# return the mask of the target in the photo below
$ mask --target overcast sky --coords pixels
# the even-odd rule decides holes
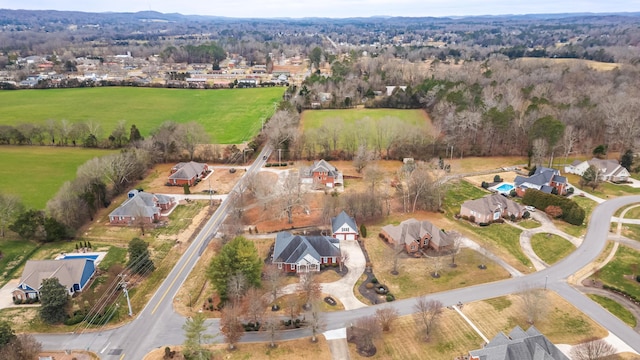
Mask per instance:
[[[633,12],[640,11],[640,0],[455,0],[280,0],[157,0],[20,0],[0,0],[0,9],[73,10],[91,12],[132,12],[151,10],[167,13],[175,12],[187,15],[195,14],[234,17],[332,17],[336,18],[383,15],[396,16],[438,16],[522,14],[545,13],[588,12]]]

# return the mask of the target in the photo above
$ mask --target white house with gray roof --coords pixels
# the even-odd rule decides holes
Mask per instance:
[[[279,232],[276,236],[272,258],[272,263],[278,266],[279,269],[283,269],[287,272],[292,272],[303,273],[313,271],[320,271],[321,265],[332,264],[336,264],[340,262],[340,244],[339,240],[328,236],[312,236],[294,235],[288,232]]]
[[[630,176],[629,171],[618,163],[618,161],[611,159],[604,159],[592,158],[591,160],[583,161],[576,160],[569,165],[565,167],[565,172],[582,176],[589,167],[593,165],[598,171],[598,176],[601,181],[622,182],[626,182]]]
[[[470,351],[470,360],[570,360],[561,351],[533,326],[525,331],[517,325],[509,334],[508,336],[501,332],[497,335],[481,349]]]
[[[356,223],[354,219],[348,215],[344,210],[341,213],[331,219],[332,229],[332,236],[337,239],[342,240],[358,240],[359,234],[358,228]]]

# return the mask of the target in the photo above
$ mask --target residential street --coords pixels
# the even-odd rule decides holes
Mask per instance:
[[[35,336],[43,345],[43,349],[84,349],[93,351],[106,359],[140,359],[149,351],[159,346],[181,344],[183,340],[183,333],[181,329],[184,319],[173,312],[170,301],[194,265],[197,259],[197,253],[208,237],[212,235],[226,213],[226,199],[151,299],[145,308],[134,321],[117,329],[99,333],[40,335]],[[608,236],[610,220],[615,211],[622,206],[640,202],[640,196],[630,196],[609,200],[600,204],[593,211],[587,233],[580,247],[566,258],[554,265],[532,274],[524,276],[518,276],[502,281],[458,289],[430,295],[429,298],[439,300],[446,306],[454,305],[459,302],[466,303],[505,295],[517,292],[526,286],[544,287],[554,290],[627,344],[636,352],[640,352],[640,335],[621,321],[584,295],[567,284],[567,278],[594,260],[604,248]],[[393,306],[403,315],[412,314],[416,299],[405,299],[389,303],[323,314],[326,330],[332,330],[346,327],[355,319],[364,315],[373,315],[379,306]],[[306,328],[296,331],[287,331],[279,338],[283,340],[307,336],[311,333]],[[241,341],[255,341],[263,339],[264,335],[260,333],[247,333]],[[217,333],[218,320],[210,320],[210,333]],[[255,171],[260,162],[256,161],[248,171]]]

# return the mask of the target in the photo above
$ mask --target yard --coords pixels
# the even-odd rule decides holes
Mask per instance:
[[[547,290],[543,295],[543,308],[547,310],[540,313],[540,319],[534,323],[535,327],[551,341],[556,344],[576,344],[593,337],[600,338],[607,336],[607,331],[581,312],[575,307],[553,292]],[[472,303],[464,305],[463,311],[476,325],[484,335],[490,339],[501,331],[508,333],[517,325],[526,330],[530,326],[527,322],[522,297],[516,294]]]
[[[571,242],[555,234],[551,234],[537,233],[531,239],[531,244],[534,251],[539,258],[550,265],[552,265],[561,260],[573,252],[576,248]]]
[[[415,360],[424,359],[427,353],[429,360],[450,360],[457,356],[468,354],[469,350],[481,348],[483,341],[479,336],[455,311],[445,308],[434,329],[431,341],[427,342],[422,341],[420,329],[411,315],[400,317],[392,326],[389,332],[383,334],[382,338],[374,343],[378,353],[368,359],[390,359]],[[349,344],[349,351],[351,359],[364,359],[357,353],[355,344]]]
[[[186,89],[166,89],[123,87],[98,87],[87,88],[11,91],[0,92],[0,108],[3,115],[0,121],[0,125],[14,125],[25,122],[36,123],[43,123],[48,119],[58,120],[66,119],[73,123],[90,119],[100,123],[104,132],[108,135],[120,120],[125,120],[127,129],[135,123],[143,137],[147,137],[164,121],[173,121],[183,123],[194,121],[200,123],[210,137],[212,143],[229,144],[238,144],[249,140],[258,133],[261,127],[261,120],[269,118],[274,111],[274,107],[281,99],[284,89],[279,87],[247,89],[196,90]]]
[[[579,187],[580,176],[573,174],[565,174],[567,178],[570,183],[576,186],[575,191],[576,193],[585,192],[604,199],[629,195],[635,195],[640,194],[640,188],[634,188],[630,186],[622,184],[615,184],[608,182],[601,182],[598,187],[594,190],[590,187]]]
[[[222,339],[218,338],[214,339],[214,345],[209,345],[206,347],[212,350],[216,359],[221,358],[227,360],[264,360],[290,358],[307,359],[330,359],[331,355],[328,344],[323,336],[318,336],[318,342],[312,343],[309,338],[284,341],[277,341],[277,348],[270,348],[267,343],[241,343],[237,345],[237,349],[231,352],[227,351],[228,344],[221,344]],[[154,350],[145,356],[143,360],[162,360],[164,355],[164,347]],[[180,351],[181,346],[170,346],[171,350],[175,350]]]
[[[640,252],[625,246],[620,246],[617,251],[615,257],[599,271],[594,274],[591,278],[602,283],[622,290],[640,299],[640,284],[635,280],[635,276],[640,275]]]
[[[607,297],[602,296],[594,294],[588,294],[587,296],[599,304],[603,307],[608,311],[617,317],[631,327],[635,327],[637,323],[637,320],[631,312],[626,308],[614,300]]]
[[[115,152],[110,150],[106,150],[65,147],[15,146],[2,146],[0,148],[0,188],[4,194],[13,194],[19,196],[27,208],[44,209],[47,202],[57,192],[64,182],[72,180],[76,177],[76,173],[78,166],[95,157],[103,156]],[[0,92],[0,99],[4,95],[9,92]]]
[[[0,282],[1,287],[15,276],[19,276],[18,269],[20,269],[23,265],[37,249],[39,245],[36,242],[23,240],[14,240],[4,239],[0,241],[0,251],[3,255],[0,259],[0,278],[2,279]]]

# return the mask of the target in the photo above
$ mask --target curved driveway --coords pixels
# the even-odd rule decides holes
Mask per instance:
[[[580,247],[564,259],[550,267],[530,275],[428,295],[428,299],[439,299],[446,307],[461,302],[466,303],[516,293],[529,286],[552,289],[631,347],[640,354],[640,335],[620,320],[578,291],[566,283],[567,278],[593,261],[604,249],[609,233],[611,217],[618,208],[634,203],[640,203],[640,196],[627,196],[606,201],[597,206],[593,211],[586,235]],[[164,311],[158,316],[145,310],[153,305],[167,282],[172,280],[168,277],[154,296],[149,304],[133,322],[117,329],[94,334],[72,335],[74,334],[36,335],[45,350],[52,349],[84,349],[96,352],[104,359],[142,359],[145,354],[152,349],[170,344],[181,344],[184,338],[181,328],[184,319],[172,312],[167,306],[163,306]],[[323,318],[327,330],[337,329],[347,326],[355,319],[364,315],[372,315],[381,306],[393,306],[403,315],[412,314],[417,299],[413,298],[346,311],[324,313]],[[307,328],[299,331],[282,333],[280,339],[290,339],[309,335]],[[249,333],[244,336],[243,341],[264,340],[264,334],[256,333]],[[211,332],[217,333],[218,320],[210,320]],[[172,272],[182,266],[180,260]],[[151,317],[153,321],[147,324],[147,317]]]

